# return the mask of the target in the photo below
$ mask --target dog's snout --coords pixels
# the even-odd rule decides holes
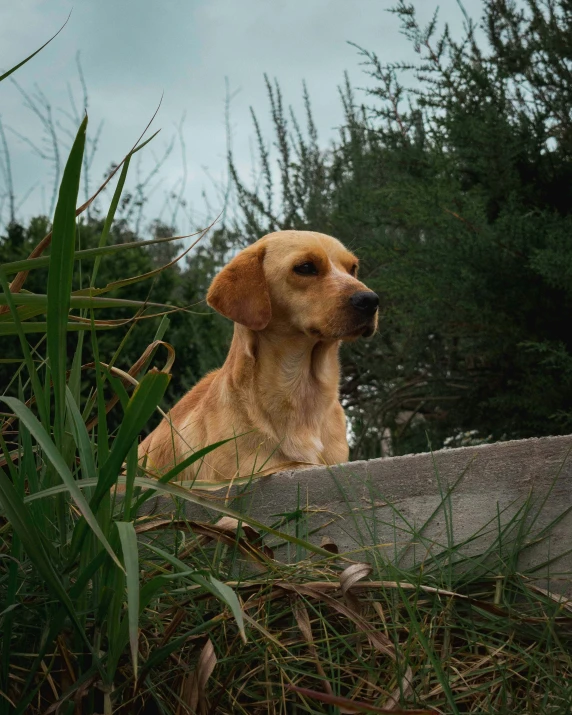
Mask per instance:
[[[373,315],[379,307],[379,296],[372,291],[359,291],[350,296],[350,301],[353,307],[366,315]]]

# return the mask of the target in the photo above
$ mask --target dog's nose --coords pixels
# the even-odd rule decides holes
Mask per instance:
[[[379,307],[379,296],[375,293],[371,291],[359,291],[350,296],[350,301],[353,307],[366,315],[373,315]]]

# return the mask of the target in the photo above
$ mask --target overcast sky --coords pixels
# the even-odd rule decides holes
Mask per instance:
[[[75,56],[79,51],[89,95],[89,136],[104,122],[91,174],[92,187],[112,162],[120,160],[140,134],[164,94],[162,106],[153,126],[163,131],[153,143],[155,156],[160,156],[184,115],[182,134],[186,147],[188,177],[184,193],[197,225],[205,216],[202,190],[207,189],[215,210],[219,203],[211,181],[225,181],[225,118],[226,77],[233,97],[230,107],[233,148],[242,171],[249,171],[252,130],[248,107],[252,105],[269,128],[263,73],[279,79],[286,103],[300,107],[302,80],[307,82],[322,143],[334,137],[342,116],[337,90],[346,69],[355,87],[367,85],[356,50],[349,41],[376,52],[382,61],[410,60],[415,56],[407,40],[399,33],[398,18],[388,12],[394,0],[74,0],[4,0],[0,4],[0,68],[7,69],[46,41],[63,23],[73,7],[71,18],[62,32],[44,51],[14,75],[23,89],[32,94],[36,83],[52,106],[55,118],[68,128],[75,124],[63,111],[73,114],[68,92],[71,87],[79,113],[84,109]],[[16,197],[20,201],[32,190],[18,212],[21,219],[49,210],[53,171],[15,131],[40,144],[42,126],[9,79],[0,85],[0,113],[9,145]],[[160,184],[155,180],[149,215],[169,220],[171,212],[165,208],[165,196],[183,177],[182,153],[178,146],[161,169]],[[425,22],[439,4],[441,20],[460,30],[463,19],[457,0],[413,0]],[[465,0],[465,6],[476,19],[482,7],[481,0]],[[149,151],[140,171],[144,174],[154,162]],[[187,230],[189,222],[178,214],[179,230]]]

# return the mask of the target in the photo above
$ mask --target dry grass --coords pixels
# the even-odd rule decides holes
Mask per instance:
[[[121,659],[111,697],[114,712],[217,713],[347,713],[351,712],[522,713],[569,713],[572,694],[572,604],[537,587],[522,574],[470,582],[466,574],[459,577],[459,592],[426,584],[421,573],[399,571],[401,580],[381,579],[397,572],[392,566],[352,562],[334,552],[329,560],[310,557],[291,565],[279,563],[269,548],[262,549],[258,532],[248,528],[238,536],[230,521],[222,519],[222,526],[177,520],[156,519],[141,523],[145,541],[141,547],[142,585],[159,574],[172,577],[142,616],[139,643],[140,672],[135,686],[131,661],[126,650]],[[97,671],[80,682],[75,678],[82,655],[74,652],[65,634],[60,635],[56,649],[44,657],[43,684],[29,713],[52,712],[66,692],[71,712],[103,711],[104,698]],[[244,644],[232,612],[186,576],[199,572],[223,579],[240,596],[248,641]],[[13,698],[33,658],[33,654],[12,654]],[[166,546],[179,555],[165,559],[156,556]],[[172,544],[177,533],[181,543]]]

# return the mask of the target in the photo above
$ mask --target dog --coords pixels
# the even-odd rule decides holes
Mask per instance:
[[[372,336],[377,327],[379,296],[357,279],[358,259],[334,237],[315,232],[288,230],[268,234],[237,254],[214,278],[207,294],[207,305],[235,323],[233,339],[223,367],[208,374],[175,405],[158,427],[141,442],[138,456],[145,469],[159,476],[202,447],[236,436],[181,473],[177,479],[219,482],[256,474],[269,474],[287,466],[332,465],[349,460],[345,415],[339,400],[340,367],[338,355],[341,342]]]

